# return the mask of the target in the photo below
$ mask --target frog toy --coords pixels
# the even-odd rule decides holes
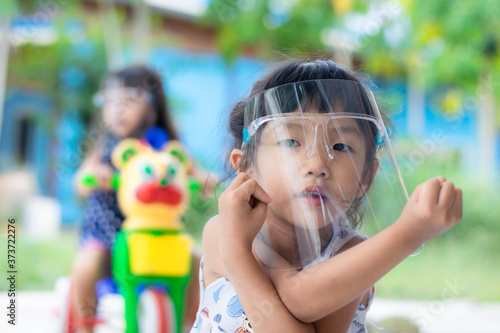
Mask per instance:
[[[117,235],[113,250],[112,263],[112,273],[125,300],[126,333],[139,332],[137,314],[140,289],[146,287],[164,288],[172,301],[173,309],[170,326],[175,327],[174,332],[181,332],[184,313],[184,293],[191,278],[192,262],[192,238],[185,233],[181,217],[188,207],[191,184],[187,171],[191,163],[182,146],[178,141],[173,140],[154,145],[150,142],[127,138],[120,142],[112,152],[112,162],[120,173],[120,181],[117,192],[118,203],[125,217],[121,230]]]

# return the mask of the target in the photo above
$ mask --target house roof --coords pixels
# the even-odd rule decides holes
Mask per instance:
[[[193,18],[200,17],[205,11],[210,1],[208,0],[181,0],[183,1],[175,0],[144,0],[148,5],[162,11],[178,16],[192,17]]]

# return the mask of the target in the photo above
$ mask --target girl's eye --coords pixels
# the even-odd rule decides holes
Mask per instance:
[[[342,143],[338,143],[333,145],[333,149],[337,151],[349,151],[352,149],[347,145]]]
[[[300,144],[297,140],[291,139],[287,139],[279,142],[279,146],[280,145],[288,147],[295,147],[300,146]]]

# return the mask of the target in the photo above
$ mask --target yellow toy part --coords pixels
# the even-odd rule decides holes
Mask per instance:
[[[192,254],[191,256],[192,239],[186,235],[154,235],[142,233],[134,233],[129,236],[128,241],[128,245],[130,253],[130,270],[132,274],[137,275],[182,277],[188,275],[191,269]]]

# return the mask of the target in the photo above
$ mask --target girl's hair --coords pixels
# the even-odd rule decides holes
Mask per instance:
[[[172,140],[178,140],[179,136],[171,118],[161,79],[159,75],[153,70],[147,66],[143,65],[133,65],[120,70],[111,74],[107,79],[115,79],[119,80],[121,84],[127,87],[141,88],[149,93],[151,97],[151,103],[154,109],[156,116],[156,126],[160,127],[166,131]]]
[[[243,142],[243,131],[245,124],[245,111],[249,103],[256,103],[255,98],[258,94],[266,90],[287,84],[308,81],[303,85],[309,92],[300,99],[299,103],[313,106],[320,112],[329,112],[327,105],[332,104],[333,100],[318,93],[314,80],[331,79],[353,81],[352,86],[358,86],[361,82],[354,74],[346,70],[330,60],[316,60],[312,61],[300,60],[293,60],[279,63],[274,67],[261,79],[255,82],[249,94],[239,102],[235,104],[230,113],[229,120],[229,129],[233,139],[227,153],[226,166],[228,174],[222,181],[226,181],[233,176],[235,172],[230,162],[230,154],[233,149],[241,149]],[[353,96],[360,100],[361,108],[351,110],[348,102],[343,105],[346,112],[356,112],[376,116],[366,93],[363,89],[359,89],[357,93],[350,96],[349,92],[342,96],[338,96],[335,88],[327,92],[327,96],[331,94],[336,98],[341,97],[341,101],[352,100]],[[373,169],[376,147],[374,140],[377,130],[375,124],[371,124],[365,130],[373,135],[365,135],[367,150],[365,173],[362,177],[367,177],[367,183],[371,186],[374,177]],[[350,226],[354,228],[358,227],[362,219],[362,213],[359,208],[365,196],[355,199],[345,216]],[[284,112],[294,111],[298,105],[295,96],[287,96],[282,96]],[[245,153],[237,167],[246,170],[250,162],[248,156],[252,156],[251,150],[255,149],[255,142],[258,137],[257,132],[255,138],[248,148],[249,152]],[[366,126],[366,122],[357,121],[360,126]],[[264,115],[257,110],[256,118]]]

